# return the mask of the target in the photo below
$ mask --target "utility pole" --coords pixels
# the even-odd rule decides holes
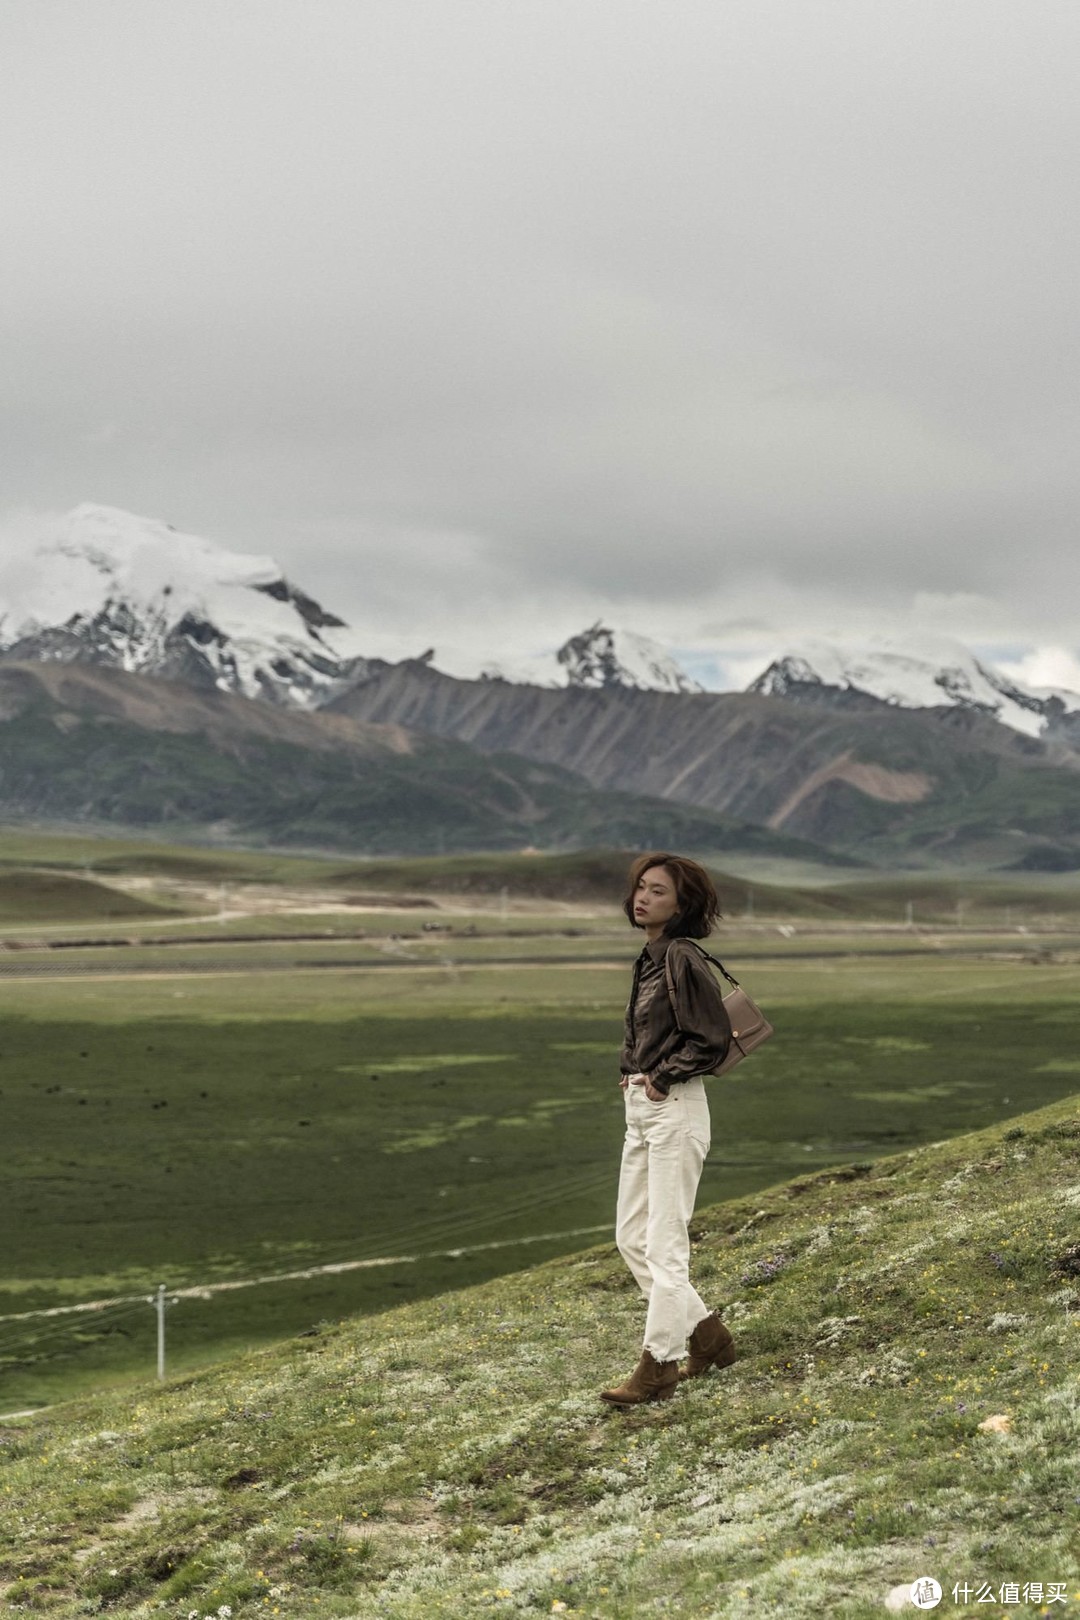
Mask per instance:
[[[148,1297],[147,1302],[155,1306],[157,1317],[157,1377],[159,1381],[164,1380],[165,1376],[165,1329],[166,1289],[164,1284],[160,1284],[156,1294]]]
[[[158,1291],[156,1305],[158,1322],[157,1375],[159,1380],[163,1380],[165,1376],[165,1284],[160,1284]]]

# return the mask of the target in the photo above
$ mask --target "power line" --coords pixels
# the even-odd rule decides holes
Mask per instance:
[[[107,1333],[116,1326],[140,1315],[147,1299],[141,1297],[138,1303],[115,1307],[95,1312],[91,1321],[64,1319],[48,1321],[36,1327],[25,1322],[0,1336],[0,1360],[12,1353],[17,1354],[25,1346],[47,1343],[81,1327],[100,1328]]]
[[[153,1305],[157,1316],[157,1379],[165,1379],[165,1309],[185,1299],[207,1299],[221,1293],[376,1267],[417,1263],[425,1259],[452,1258],[511,1247],[529,1245],[610,1231],[610,1222],[570,1229],[501,1239],[418,1254],[402,1254],[332,1262],[295,1271],[189,1286],[170,1291],[161,1283],[155,1295],[129,1296],[124,1300],[83,1302],[0,1317],[0,1322],[21,1323],[46,1319],[43,1327],[12,1333],[0,1340],[0,1360],[36,1355],[44,1343],[51,1346],[83,1323],[72,1319],[94,1313],[93,1322],[110,1328],[139,1314],[141,1305]]]
[[[401,1264],[414,1264],[426,1259],[459,1257],[470,1254],[517,1246],[522,1246],[609,1231],[612,1223],[604,1223],[559,1231],[508,1238],[420,1253],[385,1255],[324,1263],[286,1272],[267,1274],[261,1276],[195,1284],[167,1290],[169,1300],[210,1298],[218,1294],[320,1276]],[[33,1319],[67,1317],[80,1313],[85,1314],[123,1305],[156,1304],[155,1295],[135,1295],[111,1300],[82,1302],[74,1305],[50,1307],[0,1317],[0,1323],[27,1321]]]

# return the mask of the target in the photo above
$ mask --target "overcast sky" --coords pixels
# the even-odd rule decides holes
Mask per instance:
[[[1039,678],[1080,682],[1077,152],[1080,148],[1080,6],[1069,0],[357,0],[5,0],[0,11],[0,138],[4,168],[0,300],[3,506],[23,515],[93,500],[156,516],[234,548],[271,552],[303,587],[370,635],[372,651],[397,656],[435,643],[495,654],[550,647],[598,617],[658,637],[718,685],[738,683],[765,654],[810,632],[859,636],[879,625],[949,632]]]

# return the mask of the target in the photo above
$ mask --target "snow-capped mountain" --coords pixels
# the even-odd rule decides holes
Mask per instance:
[[[772,663],[746,690],[779,697],[798,697],[811,688],[830,689],[839,693],[866,694],[897,707],[916,708],[952,706],[988,714],[1017,731],[1039,737],[1060,717],[1080,710],[1080,695],[1068,691],[1028,688],[1000,674],[960,644],[944,638],[913,637],[902,641],[882,637],[861,645],[843,646],[822,641],[808,641]]]
[[[62,518],[42,522],[22,551],[0,559],[0,657],[65,662],[92,662],[222,690],[289,708],[316,709],[389,666],[365,654],[359,634],[289,581],[271,556],[234,552],[164,523],[103,505],[83,504]],[[951,639],[891,635],[851,645],[807,640],[776,659],[746,690],[795,700],[812,696],[843,703],[867,696],[904,709],[954,707],[985,714],[1026,735],[1080,741],[1080,694],[1030,686],[1009,678]],[[459,679],[545,687],[699,693],[704,690],[659,643],[634,632],[612,628],[599,620],[549,654],[485,661],[468,651],[428,652],[419,660]]]
[[[5,657],[110,664],[131,672],[160,675],[295,707],[318,707],[368,666],[347,626],[290,583],[271,557],[233,552],[160,522],[101,505],[83,504],[58,521],[21,555],[0,564],[0,649]]]
[[[659,643],[634,632],[608,628],[598,621],[590,628],[568,639],[558,650],[547,655],[482,661],[433,653],[431,661],[441,672],[465,679],[498,679],[509,683],[554,688],[625,688],[683,693],[703,690]]]
[[[704,689],[686,674],[672,657],[657,643],[635,632],[608,629],[598,621],[587,630],[569,639],[555,654],[557,664],[565,673],[565,684],[569,686],[596,688],[623,686],[646,690],[681,692],[699,692]]]
[[[358,634],[290,582],[270,556],[234,552],[160,521],[89,502],[43,525],[20,556],[0,560],[0,657],[97,663],[263,699],[285,707],[317,709],[383,663],[364,654]],[[424,656],[444,671],[465,679],[490,678],[551,687],[624,687],[679,692],[702,690],[660,645],[632,632],[610,630],[598,622],[550,655],[486,663],[470,655]]]

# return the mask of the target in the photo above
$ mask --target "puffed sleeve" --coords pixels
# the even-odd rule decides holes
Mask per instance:
[[[692,947],[673,942],[669,954],[677,1017],[682,1039],[676,1050],[653,1071],[652,1079],[657,1088],[666,1091],[671,1084],[713,1071],[726,1056],[732,1036],[730,1020],[724,1006],[720,984],[708,962]]]

